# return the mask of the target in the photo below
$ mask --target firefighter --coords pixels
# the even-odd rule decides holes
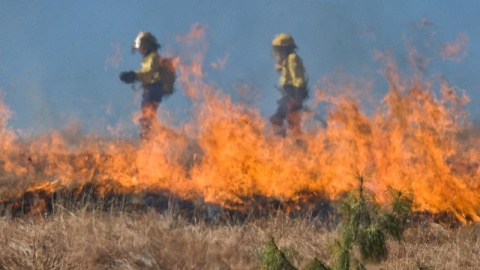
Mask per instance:
[[[280,73],[279,86],[276,88],[281,92],[282,97],[278,102],[278,107],[275,114],[269,118],[274,130],[275,134],[284,137],[287,132],[284,126],[284,120],[286,120],[288,126],[288,130],[294,135],[301,135],[301,114],[303,107],[303,101],[308,96],[307,85],[307,80],[303,63],[301,58],[297,55],[296,50],[297,47],[293,38],[288,34],[282,33],[275,36],[272,42],[273,52],[275,60],[275,70]]]
[[[136,38],[132,47],[132,52],[138,51],[143,57],[140,70],[134,71],[120,72],[120,80],[128,84],[132,84],[140,80],[143,91],[141,105],[141,116],[139,120],[141,128],[140,135],[141,139],[149,139],[152,135],[152,130],[157,123],[156,115],[159,104],[166,95],[171,94],[171,89],[166,89],[164,81],[161,63],[163,59],[159,56],[158,51],[161,46],[157,41],[156,37],[148,32],[140,32]]]

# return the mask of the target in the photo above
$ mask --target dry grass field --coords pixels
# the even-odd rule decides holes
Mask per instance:
[[[71,210],[56,206],[54,213],[46,217],[32,217],[14,218],[7,216],[0,218],[0,269],[261,269],[261,263],[259,254],[264,244],[272,235],[279,247],[293,250],[293,263],[301,270],[314,256],[330,264],[332,259],[329,253],[329,245],[336,237],[335,230],[318,219],[304,218],[292,218],[280,213],[263,218],[248,219],[242,222],[213,222],[186,220],[183,216],[168,210],[161,212],[150,210],[136,212],[116,211],[99,211],[82,208]],[[403,243],[389,241],[389,259],[378,265],[367,264],[367,269],[480,269],[480,224],[465,225],[455,229],[447,229],[438,224],[425,222],[408,225]]]
[[[402,242],[388,241],[389,259],[377,265],[367,264],[367,269],[480,269],[479,180],[479,128],[463,131],[455,122],[463,99],[449,91],[445,101],[439,102],[427,91],[420,91],[414,83],[410,92],[397,93],[395,86],[386,99],[392,109],[370,119],[359,113],[357,103],[347,98],[336,101],[337,109],[330,112],[328,127],[306,137],[309,148],[301,147],[293,140],[278,141],[260,133],[264,123],[260,117],[245,112],[244,107],[230,104],[226,109],[223,98],[212,99],[215,106],[205,106],[199,125],[203,131],[192,139],[162,131],[156,141],[140,146],[128,141],[80,137],[75,140],[59,131],[27,141],[19,140],[6,125],[10,111],[0,109],[0,269],[262,269],[261,250],[272,237],[280,248],[289,250],[290,261],[299,269],[304,269],[313,257],[332,265],[334,257],[329,247],[337,237],[336,222],[326,214],[308,216],[308,210],[294,217],[285,213],[325,191],[327,198],[339,198],[359,185],[351,175],[352,168],[376,168],[374,180],[369,187],[382,199],[388,186],[414,191],[417,211],[428,211],[432,213],[449,213],[455,226],[435,222],[427,215],[410,216]],[[169,190],[187,203],[186,208],[171,206],[164,200],[136,200],[134,194],[145,191]],[[219,219],[210,218],[209,210],[224,211],[204,204],[196,205],[195,199],[232,207],[242,206],[247,218],[223,217]],[[299,203],[288,205],[280,211],[250,208],[258,199]],[[209,108],[221,108],[225,111],[208,112]],[[458,225],[458,220],[475,223]],[[399,128],[398,123],[411,125]],[[112,193],[114,201],[107,199]],[[445,124],[439,124],[439,116]]]

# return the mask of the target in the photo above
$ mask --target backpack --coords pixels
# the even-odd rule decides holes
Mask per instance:
[[[174,62],[171,58],[165,58],[159,57],[160,66],[160,70],[159,70],[162,82],[163,90],[164,94],[172,94],[174,91],[174,85],[176,78],[176,68]]]

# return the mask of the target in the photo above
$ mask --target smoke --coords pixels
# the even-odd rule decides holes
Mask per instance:
[[[112,55],[108,55],[106,60],[105,63],[105,70],[108,70],[109,67],[115,68],[116,69],[123,60],[121,56],[120,47],[120,45],[118,44],[111,44],[111,48],[113,49],[113,53]]]
[[[441,55],[445,60],[459,61],[466,57],[468,53],[466,48],[468,44],[468,39],[466,34],[464,33],[460,33],[455,41],[448,43],[447,43],[442,46]]]
[[[220,59],[220,58],[210,64],[210,67],[216,70],[222,70],[224,69],[228,59],[229,55],[229,53],[226,53],[224,57]]]
[[[4,96],[1,91],[1,88],[0,91],[0,132],[2,132],[2,134],[7,127],[8,120],[12,117],[13,114],[9,109],[3,102]]]

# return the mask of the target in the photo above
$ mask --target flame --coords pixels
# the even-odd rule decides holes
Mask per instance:
[[[372,178],[367,184],[383,203],[387,198],[385,191],[388,186],[413,192],[416,210],[433,212],[452,212],[462,221],[472,220],[479,221],[480,197],[478,136],[467,135],[469,124],[463,105],[468,102],[468,96],[444,79],[434,83],[416,75],[411,78],[402,78],[392,57],[387,54],[378,53],[376,58],[385,62],[384,75],[390,87],[381,104],[371,116],[362,111],[360,100],[354,92],[361,86],[354,83],[343,85],[330,81],[312,94],[312,104],[328,103],[328,109],[324,123],[320,123],[313,113],[305,113],[304,132],[300,137],[275,137],[257,108],[235,102],[227,95],[205,82],[202,64],[208,46],[204,41],[206,29],[196,24],[189,34],[177,38],[185,53],[178,56],[175,61],[179,76],[178,85],[193,102],[193,117],[185,124],[173,128],[169,123],[161,123],[155,127],[154,139],[140,144],[135,140],[119,139],[101,139],[91,135],[84,135],[70,141],[60,132],[53,132],[21,142],[7,125],[11,113],[4,103],[0,101],[0,169],[6,173],[37,183],[27,188],[29,192],[41,190],[49,192],[73,186],[81,186],[94,181],[102,188],[99,193],[132,191],[139,194],[146,190],[166,190],[184,199],[200,199],[229,208],[244,209],[255,196],[273,197],[280,200],[299,201],[304,191],[324,194],[330,199],[337,199],[358,185],[352,175],[355,169],[374,168]]]

